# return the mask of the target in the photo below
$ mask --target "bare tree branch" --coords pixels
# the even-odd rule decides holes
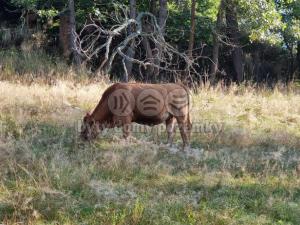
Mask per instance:
[[[107,73],[111,71],[113,63],[117,55],[121,57],[125,74],[127,74],[125,62],[131,62],[139,66],[140,69],[150,67],[160,69],[158,70],[168,72],[178,77],[182,76],[182,72],[186,70],[191,83],[193,83],[193,73],[200,77],[196,69],[199,56],[196,58],[191,58],[184,52],[180,52],[166,41],[163,34],[163,30],[159,25],[156,17],[152,14],[148,12],[142,12],[137,15],[136,19],[128,19],[126,15],[125,19],[121,23],[114,26],[109,29],[105,29],[95,21],[91,19],[91,23],[85,25],[81,31],[77,36],[76,49],[82,56],[89,60],[99,55],[99,53],[105,51],[105,55],[104,59],[101,63],[99,69]],[[156,46],[160,46],[160,50],[156,48],[152,49],[153,58],[146,58],[141,57],[144,48],[141,44],[142,40],[146,38]],[[141,53],[136,55],[136,57],[130,57],[125,53],[129,52],[125,50],[132,47]],[[147,19],[152,28],[151,32],[148,32],[143,29],[143,22]],[[118,36],[121,40],[115,48],[112,44],[112,41]],[[178,60],[186,64],[185,70],[180,68],[178,64]],[[130,26],[135,26],[135,29],[128,34],[126,32]],[[155,54],[159,54],[158,63],[154,60],[157,55]]]

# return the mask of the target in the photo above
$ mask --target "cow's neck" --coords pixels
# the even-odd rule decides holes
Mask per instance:
[[[107,113],[107,110],[102,106],[104,105],[100,103],[102,102],[100,102],[92,113],[91,116],[94,120],[100,123],[100,124],[105,122]]]

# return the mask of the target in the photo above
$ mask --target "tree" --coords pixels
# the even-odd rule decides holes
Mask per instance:
[[[194,45],[195,33],[195,21],[196,5],[196,0],[192,0],[191,11],[191,19],[190,34],[189,41],[188,54],[189,58],[193,58],[192,57]]]
[[[224,11],[224,0],[221,0],[219,7],[215,28],[215,29],[213,32],[213,43],[212,58],[212,62],[210,70],[210,79],[211,83],[214,83],[216,80],[216,74],[218,70],[219,64],[219,50],[220,44],[218,35],[220,34],[222,23]]]
[[[159,12],[159,25],[161,29],[161,31],[164,35],[165,32],[165,29],[167,17],[168,12],[167,5],[167,0],[159,0],[159,7],[160,5]]]
[[[217,71],[225,71],[229,79],[242,82],[244,78],[255,79],[261,76],[271,74],[274,66],[280,64],[276,70],[281,72],[288,81],[292,80],[296,74],[300,74],[300,0],[277,0],[271,1],[259,0],[143,0],[138,2],[134,0],[123,1],[119,0],[105,1],[83,0],[8,0],[7,2],[20,12],[23,12],[23,17],[15,19],[14,23],[24,24],[24,16],[28,11],[33,12],[38,16],[39,26],[53,41],[44,43],[54,47],[58,36],[59,24],[56,15],[66,9],[66,25],[60,27],[65,38],[64,45],[68,56],[72,56],[74,65],[79,65],[85,56],[82,52],[80,58],[74,47],[74,36],[76,29],[81,28],[87,23],[95,21],[104,30],[108,32],[94,43],[94,47],[101,47],[107,36],[113,36],[107,56],[104,50],[92,56],[93,60],[87,59],[89,67],[94,71],[100,71],[107,73],[108,64],[112,54],[119,46],[120,40],[127,37],[131,40],[122,51],[127,57],[117,57],[114,65],[124,64],[123,67],[113,66],[115,76],[127,82],[130,77],[142,79],[149,81],[157,81],[162,77],[158,76],[164,74],[164,78],[173,80],[182,75],[181,71],[187,69],[193,70],[192,79],[200,80],[201,74],[205,74],[209,67],[210,80],[213,82],[216,78]],[[140,27],[133,23],[117,35],[108,33],[123,22],[124,17],[128,20],[137,18],[137,11],[145,13]],[[166,51],[165,47],[162,43],[169,43],[179,52],[187,52],[180,57],[189,60],[169,59],[170,55]],[[203,51],[193,50],[196,43],[200,42],[206,45]],[[131,39],[131,35],[136,33],[137,28],[143,33],[136,38]],[[143,66],[127,58],[139,59],[143,61]],[[171,72],[164,69],[168,67],[176,68],[178,72]],[[80,37],[89,36],[89,30]],[[5,25],[9,22],[3,16]],[[23,41],[25,35],[17,40]],[[191,69],[190,63],[196,66]],[[155,18],[157,25],[153,26]],[[50,17],[53,22],[48,22]],[[122,72],[125,65],[126,71]],[[271,54],[270,58],[266,53]]]
[[[285,0],[281,1],[275,1],[277,9],[281,14],[282,22],[284,25],[282,29],[280,29],[280,32],[283,38],[284,43],[289,53],[290,60],[289,61],[289,67],[288,76],[286,77],[286,81],[289,82],[293,80],[294,80],[294,76],[297,69],[298,68],[300,68],[299,65],[297,67],[297,61],[299,61],[299,51],[300,29],[300,5],[299,1],[296,1]],[[297,51],[298,51],[298,57],[293,54]],[[295,60],[296,57],[296,62]]]
[[[117,60],[124,59],[137,65],[141,69],[149,67],[153,68],[174,74],[178,72],[178,63],[173,59],[177,59],[188,65],[187,70],[192,70],[195,74],[199,75],[195,69],[196,64],[194,60],[190,60],[185,53],[180,52],[165,40],[157,19],[154,15],[148,12],[140,12],[135,19],[130,19],[126,18],[118,24],[114,25],[110,30],[104,28],[96,21],[92,21],[92,23],[85,25],[80,34],[86,33],[85,37],[78,36],[77,47],[83,55],[89,60],[96,56],[100,53],[106,56],[101,65],[107,64],[107,73],[111,71],[113,63]],[[136,54],[136,58],[132,58],[126,55],[125,51],[130,43],[135,42],[138,53],[142,53],[142,46],[140,43],[141,40],[146,40],[150,43],[161,46],[161,57],[158,64],[156,64],[152,61],[145,59],[143,54]],[[133,23],[137,28],[128,36],[122,35]],[[149,26],[152,30],[152,32],[145,32],[145,20],[149,21]],[[102,40],[106,40],[99,45],[94,43],[98,43]],[[117,44],[112,42],[112,40],[116,40]],[[123,67],[127,67],[124,63]],[[144,76],[140,73],[142,78]]]
[[[224,55],[230,55],[232,64],[229,67],[227,61],[226,72],[230,75],[230,79],[239,82],[243,81],[244,77],[244,56],[242,46],[248,46],[252,44],[252,42],[263,42],[273,44],[279,43],[277,30],[282,28],[282,24],[280,21],[280,16],[275,7],[274,3],[272,1],[250,0],[221,0],[219,7],[214,30],[212,33],[213,37],[212,52],[212,61],[210,69],[210,79],[213,83],[220,65],[219,61],[219,49],[221,45],[225,45],[224,51],[230,51]],[[224,17],[226,24],[225,23],[226,32],[222,31]]]
[[[75,11],[74,0],[69,0],[68,3],[69,17],[70,17],[69,21],[70,23],[70,27],[69,32],[70,30],[69,38],[70,38],[69,42],[70,50],[71,48],[73,62],[75,66],[79,66],[81,63],[81,61],[79,53],[77,52],[76,43],[76,26],[75,15]]]
[[[142,37],[142,43],[145,53],[146,62],[147,60],[149,63],[146,67],[145,65],[146,75],[146,81],[148,81],[153,76],[155,68],[154,65],[154,58],[150,42],[148,37],[147,36],[151,34],[153,32],[152,21],[151,17],[147,16],[145,16],[142,22],[142,29],[143,33],[147,34],[146,36]],[[150,0],[149,3],[149,12],[155,16],[157,15],[156,10],[157,0]]]
[[[125,61],[125,66],[124,81],[127,82],[128,82],[129,76],[131,76],[132,72],[132,62],[128,60],[124,59]],[[136,17],[136,0],[130,0],[130,19],[135,19]],[[127,50],[127,53],[125,53],[129,56],[127,57],[134,58],[135,52],[135,44],[133,40]],[[133,25],[128,27],[128,35],[130,35],[135,28],[135,26]]]
[[[239,41],[240,37],[240,33],[238,24],[237,15],[237,10],[235,5],[233,1],[231,0],[226,0],[225,12],[226,16],[227,35],[231,44],[232,48],[232,57],[233,67],[235,75],[233,78],[235,80],[240,84],[243,80],[244,73],[243,64],[243,52]]]
[[[195,38],[195,28],[196,20],[195,22],[196,4],[196,0],[192,0],[191,4],[190,17],[190,21],[191,21],[190,25],[190,29],[189,38],[187,54],[189,59],[190,60],[192,61],[193,59],[193,53]],[[185,78],[183,79],[187,79],[188,76],[190,79],[190,74],[189,65],[187,63],[186,67],[185,72]],[[190,61],[187,62],[188,63],[190,63]]]
[[[300,41],[298,41],[297,44],[297,58],[298,72],[298,78],[300,78]]]
[[[165,33],[165,29],[167,17],[167,0],[159,0],[159,12],[158,21],[160,29],[160,31],[162,34],[163,36]],[[156,49],[154,53],[154,64],[158,66],[156,67],[154,67],[154,78],[156,79],[159,74],[160,70],[159,69],[160,64],[162,55],[162,48],[161,43],[157,42],[156,45]]]

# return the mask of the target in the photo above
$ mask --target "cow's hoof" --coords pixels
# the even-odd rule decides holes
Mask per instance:
[[[168,147],[172,147],[174,145],[171,143],[166,143],[165,146]]]
[[[183,146],[182,151],[185,152],[189,152],[191,150],[190,146]]]
[[[124,137],[124,140],[127,142],[135,142],[137,139],[135,137],[131,136],[126,136],[128,137]]]

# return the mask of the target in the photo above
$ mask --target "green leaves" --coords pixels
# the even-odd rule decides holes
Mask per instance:
[[[57,15],[58,15],[59,11],[55,9],[52,8],[52,9],[45,10],[45,9],[38,10],[38,14],[40,17],[44,17],[48,19],[52,18]]]
[[[293,51],[292,47],[295,43],[296,41],[300,40],[300,2],[295,0],[286,0],[284,1],[279,1],[279,3],[277,3],[277,7],[280,12],[281,12],[284,24],[285,24],[285,29],[282,30],[282,34],[284,38],[285,44]]]
[[[249,42],[265,42],[273,45],[284,46],[294,46],[296,41],[300,39],[300,0],[225,0],[225,4],[234,4],[237,8],[237,12],[239,28],[243,36],[244,44],[249,44]],[[124,5],[128,7],[129,1],[111,0],[107,1],[101,0],[96,1],[92,0],[75,0],[77,26],[80,27],[84,24],[89,16],[96,18],[106,27],[110,27],[114,25],[117,19],[124,18]],[[186,49],[188,41],[190,25],[190,16],[191,0],[182,1],[170,0],[168,3],[168,17],[166,29],[167,37],[172,44],[178,44],[179,48]],[[220,0],[197,0],[196,7],[196,21],[195,42],[210,44],[212,40],[213,29],[214,29],[219,8]],[[35,10],[40,17],[49,19],[55,16],[65,8],[67,0],[9,0],[12,4],[24,10]],[[148,0],[137,1],[137,11],[150,11],[150,4]]]
[[[11,0],[11,2],[15,5],[19,7],[24,7],[26,9],[35,9],[37,5],[38,0]]]
[[[258,0],[241,0],[237,1],[238,5],[238,11],[240,25],[242,30],[246,31],[249,35],[250,41],[261,41],[268,42],[272,44],[280,43],[282,41],[280,36],[278,35],[277,31],[284,28],[284,23],[282,22],[281,15],[276,8],[274,1]]]

